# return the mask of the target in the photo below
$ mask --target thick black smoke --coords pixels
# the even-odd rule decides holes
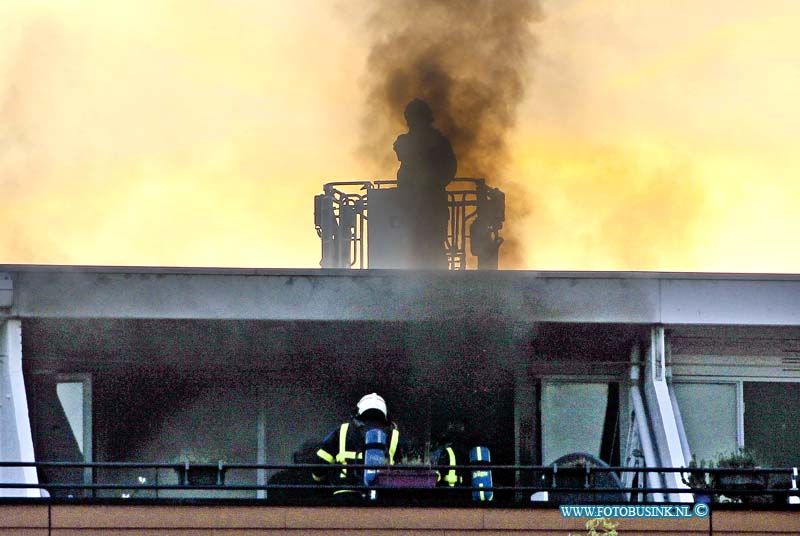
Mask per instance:
[[[366,23],[371,42],[365,77],[366,89],[368,93],[362,152],[377,164],[382,174],[396,168],[396,159],[391,150],[394,137],[405,129],[403,109],[412,98],[420,98],[428,102],[434,111],[435,125],[450,139],[458,159],[458,177],[485,177],[490,183],[507,191],[507,214],[510,220],[525,210],[522,197],[514,195],[513,184],[501,175],[508,160],[507,137],[516,120],[517,108],[524,96],[530,59],[536,45],[531,25],[541,16],[538,0],[388,0],[372,3],[374,11]],[[513,238],[507,230],[505,235],[507,242],[501,250],[503,265],[513,264]]]

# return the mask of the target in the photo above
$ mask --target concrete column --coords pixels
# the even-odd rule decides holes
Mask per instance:
[[[8,319],[0,322],[0,461],[30,462],[35,461],[26,393],[22,369],[21,321],[17,319]],[[35,467],[0,467],[0,482],[12,483],[39,484]],[[0,489],[0,497],[18,496],[31,497],[40,497],[39,488],[12,489]]]
[[[537,404],[538,399],[535,385],[528,373],[527,366],[517,367],[515,375],[514,400],[515,465],[533,465],[537,463],[538,447],[539,442],[537,435],[538,426],[537,417]],[[526,486],[536,484],[530,471],[519,471],[515,476],[515,485],[520,486]],[[529,501],[530,492],[518,494],[517,500]]]
[[[675,416],[674,408],[667,382],[666,348],[665,335],[663,327],[657,326],[652,328],[648,358],[645,363],[644,392],[650,421],[654,434],[659,457],[663,466],[677,468],[685,467],[685,457],[679,429],[679,418]],[[671,488],[689,488],[682,481],[678,473],[664,473],[664,483]],[[670,500],[680,502],[692,502],[692,497],[690,493],[669,493]]]
[[[628,394],[626,405],[629,418],[625,444],[625,465],[639,467],[643,461],[642,467],[653,467],[662,466],[657,448],[655,436],[651,428],[651,417],[646,408],[643,395],[641,353],[638,345],[634,345],[631,352]],[[638,481],[646,483],[646,487],[655,489],[665,487],[665,483],[660,473],[648,472],[639,475]],[[635,473],[625,473],[623,480],[626,487],[632,487]],[[656,502],[665,502],[664,493],[653,492],[648,495]],[[642,451],[639,456],[633,454],[636,449]],[[632,492],[631,497],[640,494]]]

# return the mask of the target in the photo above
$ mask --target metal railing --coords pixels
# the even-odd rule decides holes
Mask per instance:
[[[487,186],[485,180],[480,178],[455,178],[446,189],[449,218],[445,247],[444,247],[449,270],[467,270],[468,246],[472,248],[472,254],[477,258],[478,268],[496,269],[498,250],[503,241],[499,234],[505,219],[505,195],[498,189]],[[368,268],[368,255],[365,251],[369,229],[369,191],[396,189],[397,180],[331,182],[323,185],[323,193],[315,196],[315,226],[322,248],[320,264],[322,268]]]
[[[40,481],[36,483],[13,481],[0,482],[0,496],[8,495],[8,489],[17,491],[39,489],[51,498],[112,499],[143,498],[147,499],[204,498],[226,497],[252,500],[257,497],[276,502],[319,502],[339,490],[376,491],[377,503],[412,502],[419,505],[434,505],[457,498],[463,502],[472,502],[469,496],[472,491],[493,492],[495,505],[531,505],[546,502],[557,504],[616,503],[653,503],[653,495],[675,497],[679,494],[693,494],[696,500],[784,505],[800,503],[800,492],[797,488],[797,467],[751,468],[583,467],[512,465],[398,465],[368,468],[386,475],[444,472],[453,469],[467,476],[473,471],[491,471],[494,485],[483,487],[467,485],[452,487],[413,483],[363,486],[352,483],[319,485],[311,480],[311,471],[315,469],[338,471],[342,467],[323,464],[241,464],[220,462],[215,464],[114,462],[77,463],[73,462],[0,462],[0,469],[5,475],[14,468],[36,468]],[[685,487],[646,487],[646,473],[678,473]],[[57,478],[58,473],[71,470],[81,477],[64,480]],[[635,475],[629,488],[620,484],[627,473]],[[347,469],[359,473],[365,468],[354,464]]]

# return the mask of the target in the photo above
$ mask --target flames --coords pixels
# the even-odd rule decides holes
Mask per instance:
[[[381,86],[375,44],[385,43],[392,25],[377,27],[373,2],[334,4],[309,0],[292,3],[144,2],[43,2],[12,0],[0,5],[0,189],[0,263],[59,263],[128,265],[317,266],[320,246],[313,230],[311,199],[324,181],[393,177],[391,141],[403,128],[393,107],[375,116]],[[500,263],[507,268],[548,269],[799,272],[800,254],[791,242],[800,230],[800,157],[795,146],[800,113],[795,55],[800,9],[793,1],[751,2],[589,2],[548,0],[536,5],[521,31],[527,52],[515,65],[521,92],[505,112],[499,157],[484,168],[464,152],[464,165],[507,189],[513,207],[504,235],[517,245]],[[447,60],[445,73],[458,83],[457,62]],[[441,127],[463,129],[463,112]],[[365,157],[365,145],[385,153]],[[484,76],[478,67],[469,76]]]

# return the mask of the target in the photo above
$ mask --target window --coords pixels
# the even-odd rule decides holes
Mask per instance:
[[[714,459],[720,454],[735,451],[738,443],[737,386],[736,382],[699,383],[690,382],[683,383],[675,382],[673,386],[691,453],[699,461],[704,460],[709,461]]]
[[[34,449],[37,460],[43,461],[93,462],[91,377],[85,374],[65,375],[43,374],[33,374],[32,379],[30,401],[31,423],[34,430]],[[45,483],[57,481],[61,482],[88,483],[92,481],[91,469],[49,467],[45,469],[40,469],[40,480]],[[60,489],[51,491],[53,495],[78,496],[84,494],[83,490]]]
[[[542,462],[548,464],[567,454],[580,452],[590,454],[612,464],[619,463],[618,417],[619,413],[619,391],[617,383],[565,382],[553,382],[545,381],[542,386],[541,407],[542,437]]]
[[[744,404],[744,430],[745,446],[753,450],[760,464],[764,466],[773,466],[780,467],[800,465],[800,383],[790,382],[743,382]]]
[[[86,461],[87,457],[87,451],[90,451],[91,437],[89,433],[90,423],[87,422],[90,411],[86,410],[90,402],[86,400],[86,387],[84,381],[64,381],[56,383],[56,393],[62,409],[69,425],[70,430],[81,454]]]

